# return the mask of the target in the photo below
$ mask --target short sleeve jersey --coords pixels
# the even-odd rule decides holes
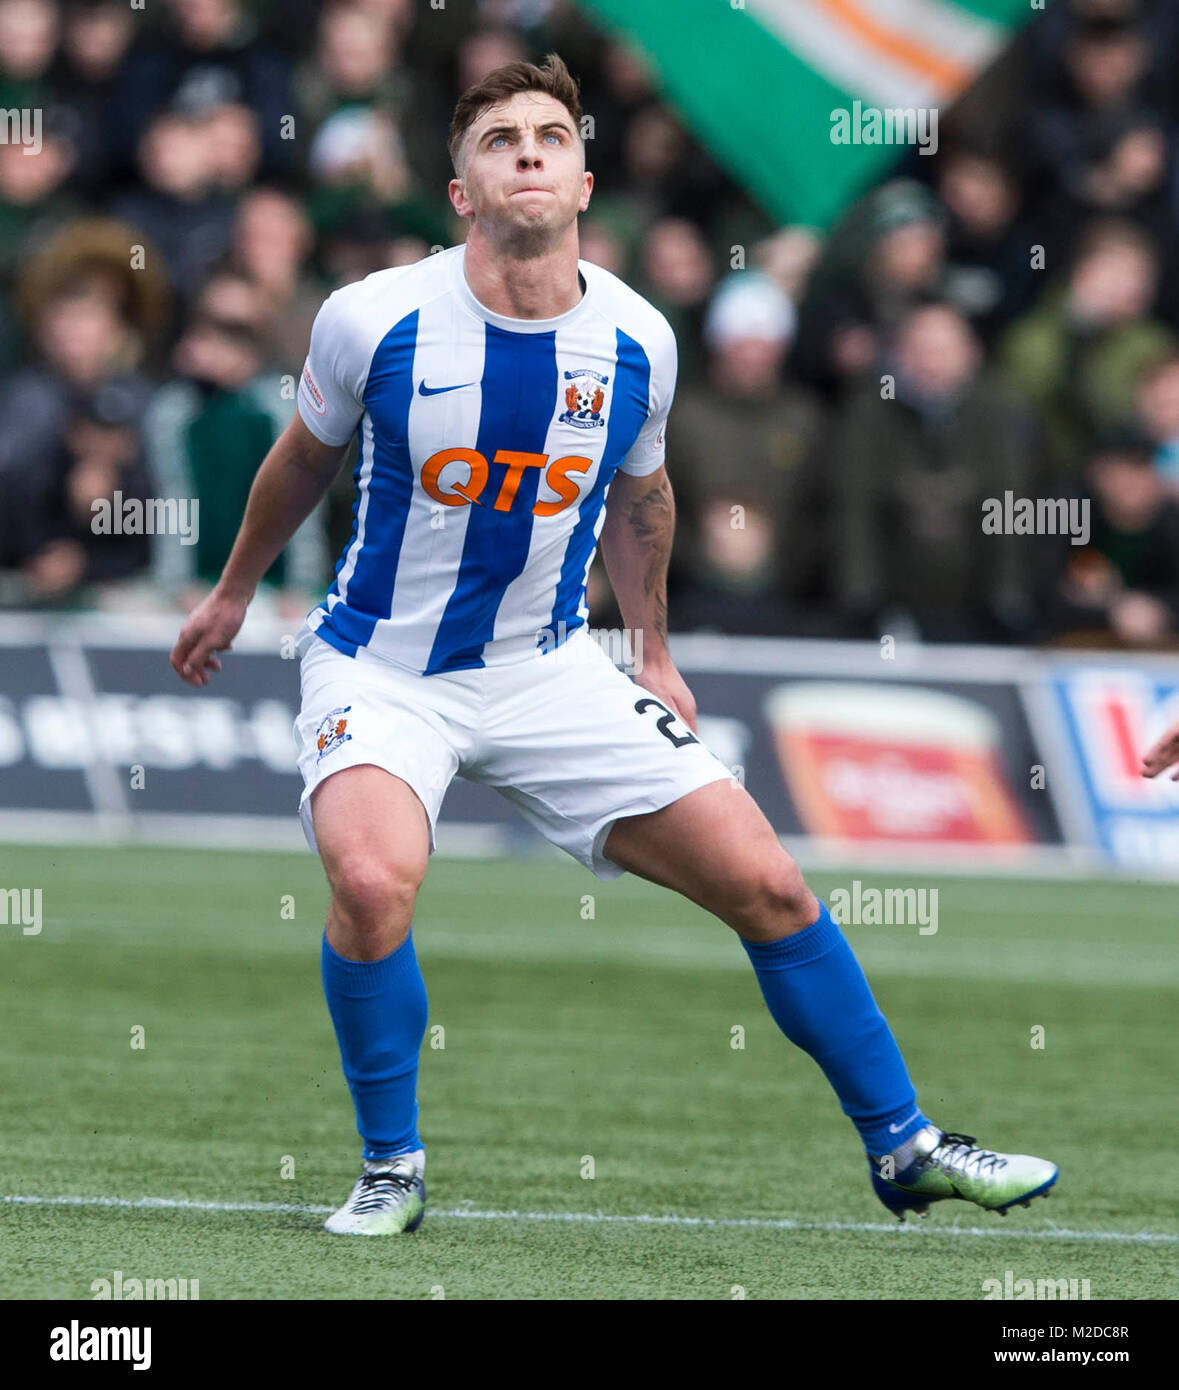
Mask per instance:
[[[591,262],[579,261],[583,298],[564,314],[544,321],[509,318],[483,307],[467,284],[462,244],[408,266],[378,272],[329,296],[316,319],[298,393],[300,418],[321,441],[335,446],[359,438],[353,527],[327,598],[309,617],[310,627],[341,652],[431,674],[515,661],[558,645],[588,619],[585,590],[614,473],[649,474],[665,462],[665,427],[676,379],[676,339],[664,315],[617,277]]]

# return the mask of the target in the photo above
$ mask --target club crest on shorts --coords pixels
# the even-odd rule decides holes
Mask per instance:
[[[346,732],[348,721],[345,717],[350,711],[351,705],[331,710],[319,724],[316,739],[318,754],[317,763],[329,753],[351,739],[352,735]]]
[[[600,414],[605,401],[605,387],[610,379],[590,369],[565,370],[563,375],[567,383],[564,394],[566,409],[559,417],[559,423],[567,423],[580,428],[604,427],[605,421]]]

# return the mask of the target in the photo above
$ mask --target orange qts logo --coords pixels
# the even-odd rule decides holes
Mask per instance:
[[[544,476],[546,485],[559,496],[555,501],[537,501],[531,509],[536,517],[549,517],[558,514],[574,503],[580,495],[579,484],[572,475],[584,474],[591,467],[592,459],[585,456],[563,456],[548,463],[548,455],[501,449],[494,454],[493,463],[508,465],[492,509],[505,512],[511,509],[526,469],[548,466]],[[454,447],[435,452],[423,465],[421,479],[423,490],[435,501],[447,506],[459,506],[467,504],[487,505],[482,496],[489,479],[488,459],[474,449]],[[465,481],[453,483],[446,492],[439,487],[439,478],[446,464],[460,461],[468,465],[469,473]]]

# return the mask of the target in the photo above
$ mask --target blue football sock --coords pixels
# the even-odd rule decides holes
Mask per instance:
[[[372,962],[351,961],[337,954],[324,935],[321,954],[324,991],[340,1049],[343,1068],[353,1098],[365,1159],[389,1158],[424,1148],[417,1133],[418,1110],[416,1092],[419,1055],[427,1021],[427,994],[414,949],[411,931],[402,945],[383,959]]]
[[[916,1104],[916,1094],[896,1042],[873,997],[866,978],[838,924],[832,918],[824,903],[817,920],[802,931],[766,944],[741,940],[754,968],[767,1007],[785,1036],[815,1059],[835,1091],[845,1114],[852,1120],[870,1156],[889,1154],[929,1122]]]

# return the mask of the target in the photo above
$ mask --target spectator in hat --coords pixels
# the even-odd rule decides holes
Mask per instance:
[[[805,631],[822,579],[822,475],[818,453],[823,414],[813,396],[785,376],[785,362],[795,334],[795,305],[776,283],[756,270],[733,273],[714,294],[705,318],[703,335],[707,353],[707,380],[678,392],[669,425],[669,461],[684,522],[676,557],[682,583],[672,614],[677,626],[765,632]]]
[[[945,288],[946,220],[944,209],[924,186],[903,178],[882,186],[852,208],[832,235],[812,275],[802,305],[795,363],[801,379],[833,400],[856,388],[873,370],[885,341],[912,304]]]
[[[370,223],[383,241],[407,235],[420,237],[428,246],[449,244],[448,222],[429,198],[423,198],[416,185],[399,130],[388,111],[347,106],[330,116],[313,138],[308,159],[313,186],[309,201],[311,221],[320,235],[328,239],[345,228]]]

